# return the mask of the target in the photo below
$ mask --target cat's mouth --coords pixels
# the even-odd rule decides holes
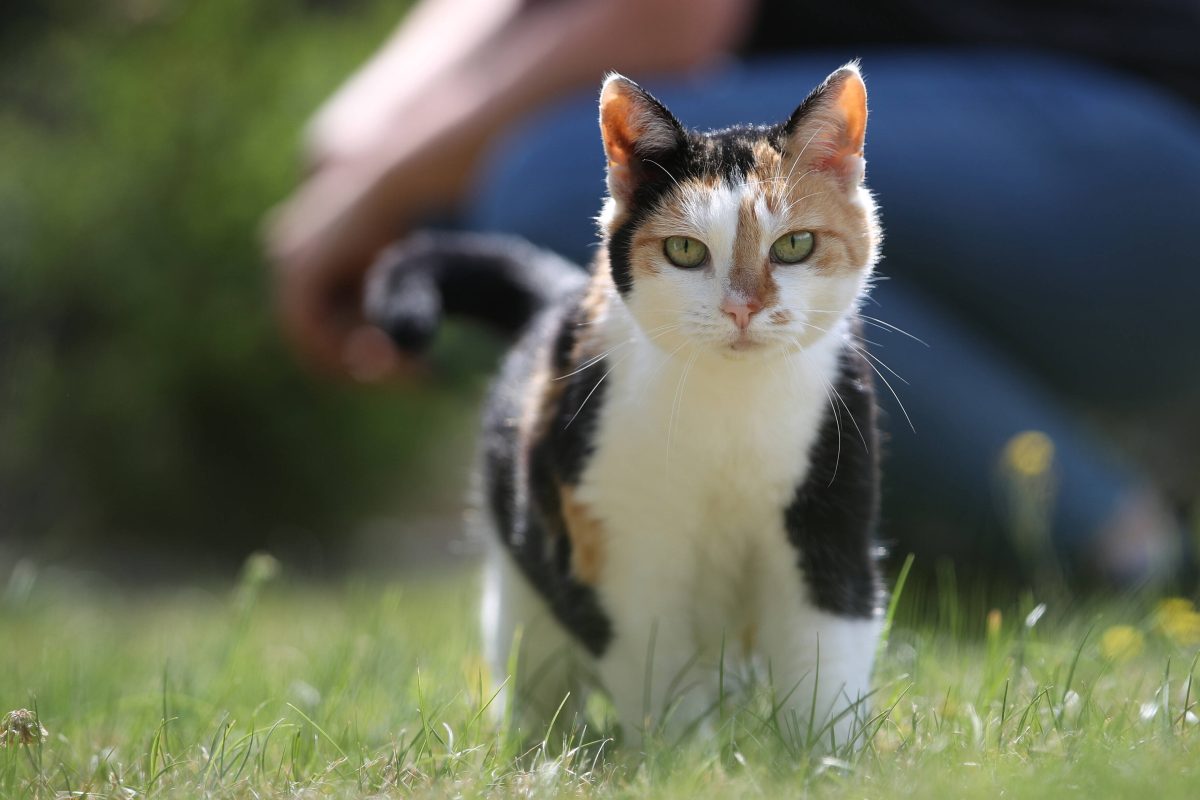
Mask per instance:
[[[743,355],[760,351],[766,347],[767,343],[761,339],[744,332],[728,343],[727,351],[731,354]]]
[[[741,336],[730,344],[730,348],[735,351],[741,352],[754,350],[763,346],[763,343],[745,336]]]

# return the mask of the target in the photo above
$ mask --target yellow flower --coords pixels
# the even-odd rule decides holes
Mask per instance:
[[[1194,611],[1194,605],[1192,601],[1186,598],[1180,597],[1165,598],[1158,603],[1156,610],[1156,615],[1170,615]]]
[[[1154,614],[1154,623],[1157,630],[1177,644],[1183,646],[1200,644],[1200,616],[1191,601],[1184,598],[1166,598],[1159,603]]]
[[[991,609],[986,618],[986,628],[987,636],[989,640],[995,639],[1000,633],[1002,626],[1002,612],[998,609]]]
[[[1053,460],[1055,449],[1052,440],[1042,431],[1030,430],[1018,434],[1008,441],[1003,452],[1003,461],[1013,472],[1025,477],[1034,477],[1047,473]]]
[[[1108,628],[1103,634],[1100,641],[1100,650],[1106,658],[1115,661],[1128,661],[1141,653],[1144,646],[1144,635],[1134,627],[1126,625],[1118,625]]]

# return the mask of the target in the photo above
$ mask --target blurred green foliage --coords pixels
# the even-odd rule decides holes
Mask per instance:
[[[55,556],[156,541],[178,552],[242,553],[255,547],[334,541],[399,488],[448,431],[470,425],[479,359],[448,359],[463,365],[449,379],[398,392],[321,385],[303,376],[277,338],[258,238],[261,216],[292,189],[299,175],[298,137],[306,116],[395,25],[404,4],[289,0],[111,0],[97,4],[18,3],[0,12],[0,399],[0,539]]]

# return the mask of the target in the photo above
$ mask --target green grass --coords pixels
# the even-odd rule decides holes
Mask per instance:
[[[602,703],[592,703],[588,728],[543,744],[537,732],[516,732],[491,721],[475,625],[476,581],[471,573],[407,580],[387,585],[361,581],[319,586],[271,579],[270,562],[257,562],[237,586],[131,593],[78,578],[16,571],[0,603],[0,710],[34,708],[48,733],[44,743],[0,748],[0,797],[167,797],[198,798],[533,795],[711,797],[1038,797],[1196,797],[1200,766],[1188,674],[1195,667],[1194,614],[1183,603],[1174,622],[1133,599],[1091,606],[1053,599],[1037,621],[1032,597],[997,607],[909,591],[903,596],[878,672],[868,743],[855,753],[795,753],[761,705],[753,702],[724,716],[713,739],[650,743],[645,753],[614,742]]]

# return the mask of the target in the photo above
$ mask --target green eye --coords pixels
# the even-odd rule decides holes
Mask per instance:
[[[795,264],[804,261],[812,252],[814,245],[814,235],[808,231],[796,231],[785,235],[776,240],[771,248],[771,255],[778,262],[785,264]]]
[[[708,251],[706,245],[694,238],[679,236],[665,238],[663,248],[665,257],[675,265],[682,268],[696,268],[706,261]]]

